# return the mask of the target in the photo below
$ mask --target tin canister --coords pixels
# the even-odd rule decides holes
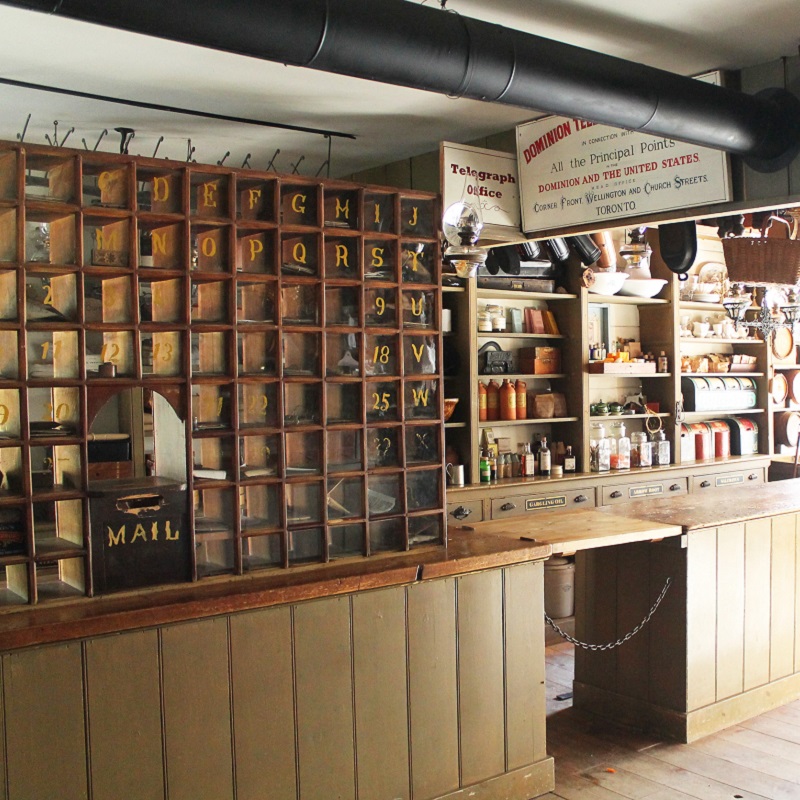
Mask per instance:
[[[712,431],[714,456],[718,458],[730,457],[730,426],[728,422],[724,420],[710,420],[708,423]]]

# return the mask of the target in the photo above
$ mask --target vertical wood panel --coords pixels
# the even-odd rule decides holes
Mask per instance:
[[[770,585],[771,573],[771,521],[767,518],[746,522],[745,541],[745,615],[744,690],[768,683],[770,671],[770,627],[768,623],[770,615],[771,591]]]
[[[647,542],[614,547],[618,551],[617,570],[617,626],[614,639],[622,637],[639,624],[649,610],[661,587],[651,587],[649,581],[649,564],[651,545]],[[623,646],[617,649],[617,685],[628,696],[646,700],[648,693],[648,683],[641,678],[649,672],[649,645],[650,629],[649,624]]]
[[[535,762],[546,756],[546,737],[545,728],[546,710],[543,614],[543,562],[508,567],[504,572],[506,703],[506,730],[507,770],[513,770]]]
[[[719,527],[717,538],[717,607],[718,611],[716,668],[717,672],[717,701],[743,692],[744,659],[745,571],[745,525],[741,523]]]
[[[504,681],[503,659],[502,570],[493,570],[457,578],[459,704],[462,786],[468,786],[504,772],[505,758]]]
[[[86,643],[86,661],[91,759],[92,800],[116,800],[135,797],[139,800],[164,800],[164,776],[158,642],[158,633],[153,630],[92,639]]]
[[[794,650],[794,672],[800,672],[800,514],[794,514],[795,522],[795,601],[794,605],[795,611]]]
[[[411,729],[412,796],[417,800],[440,796],[459,787],[458,717],[456,687],[455,583],[453,578],[412,585],[407,591],[409,651],[409,690]]]
[[[6,800],[6,779],[7,775],[6,770],[6,763],[7,757],[6,753],[5,730],[5,715],[3,701],[3,659],[0,657],[0,800]]]
[[[789,169],[785,168],[771,173],[760,173],[744,165],[743,169],[744,185],[744,199],[749,201],[761,198],[776,198],[783,197],[789,193]],[[774,61],[752,67],[742,70],[741,75],[742,90],[749,94],[753,94],[765,88],[776,87],[783,87],[785,82],[785,66],[782,58]]]
[[[348,800],[355,797],[353,698],[349,598],[344,597],[299,604],[294,611],[298,740],[300,800]]]
[[[230,624],[234,743],[235,747],[237,800],[259,800],[265,796],[280,798],[297,798],[293,672],[292,667],[291,612],[289,606],[231,615]]]
[[[649,623],[650,668],[647,678],[649,683],[648,697],[651,702],[679,711],[686,711],[686,599],[687,595],[686,580],[686,549],[666,543],[651,545],[650,580],[653,591],[661,591],[668,577],[672,580],[670,586],[658,610]]]
[[[407,800],[410,795],[410,770],[408,736],[407,658],[405,588],[394,588],[356,595],[353,599],[353,642],[356,730],[356,758],[358,778],[358,794],[360,798],[390,798],[394,800]]]
[[[800,56],[796,55],[785,59],[785,66],[786,88],[797,96],[800,95]],[[796,194],[800,193],[800,157],[796,157],[789,166],[789,190],[790,194]]]
[[[716,661],[716,528],[693,532],[688,536],[687,557],[687,710],[693,710],[714,702],[716,695],[715,667]]]
[[[583,571],[586,581],[582,616],[576,616],[576,639],[600,644],[617,639],[617,560],[619,547],[597,548],[584,556],[585,563]],[[615,692],[617,686],[617,649],[605,651],[589,651],[577,647],[575,655],[575,676],[578,681]]]
[[[770,679],[774,680],[792,674],[794,667],[794,604],[791,599],[795,597],[795,564],[796,560],[795,539],[795,514],[777,516],[772,518],[771,613],[770,648]]]
[[[166,747],[168,800],[222,800],[233,797],[233,766],[231,748],[230,698],[227,621],[224,617],[172,626],[162,629],[163,698]]]
[[[9,800],[36,800],[47,798],[62,800],[85,800],[88,796],[81,646],[78,642],[11,653],[5,656],[3,667],[8,764],[7,762]]]

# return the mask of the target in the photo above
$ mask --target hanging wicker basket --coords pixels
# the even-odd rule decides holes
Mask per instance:
[[[800,240],[796,239],[797,223],[793,226],[785,219],[774,216],[769,218],[786,224],[789,231],[789,238],[779,238],[766,235],[766,230],[762,229],[760,237],[741,237],[723,238],[722,243],[729,280],[734,283],[744,283],[752,285],[773,284],[796,285],[800,280]]]

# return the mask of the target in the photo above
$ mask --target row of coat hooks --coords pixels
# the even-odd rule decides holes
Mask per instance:
[[[43,136],[49,145],[56,148],[63,147],[70,136],[75,130],[74,126],[69,128],[59,141],[59,121],[54,119],[53,124],[54,129],[52,137],[47,133]],[[121,126],[112,129],[120,135],[119,153],[128,155],[129,147],[136,134],[135,129],[128,127]],[[331,152],[331,135],[323,134],[328,141],[328,156],[314,175],[318,177],[327,167],[327,176],[330,177]],[[104,127],[91,149],[85,137],[80,139],[86,151],[96,151],[105,137],[109,135],[109,130]],[[188,137],[187,142],[186,163],[197,163],[194,157],[197,148],[192,145],[192,140]],[[29,113],[21,132],[16,134],[16,138],[20,143],[24,142],[32,114]],[[305,155],[300,155],[296,162],[290,163],[291,169],[291,174],[299,174],[299,166],[305,159]],[[264,171],[277,171],[274,166],[275,160],[282,150],[277,148]],[[161,134],[158,139],[151,157],[156,158],[160,147],[166,138]],[[250,161],[252,154],[247,152],[240,168],[253,169]],[[217,166],[222,166],[232,153],[229,149],[217,162]]]

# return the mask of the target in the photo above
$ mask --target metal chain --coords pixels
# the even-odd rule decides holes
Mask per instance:
[[[671,578],[668,577],[662,590],[659,596],[650,610],[640,623],[623,637],[613,642],[606,643],[601,645],[582,642],[567,633],[556,624],[555,621],[545,614],[545,620],[553,629],[558,634],[571,643],[586,650],[595,651],[603,651],[613,649],[625,643],[638,633],[650,620],[661,603],[665,596],[671,584]]]

